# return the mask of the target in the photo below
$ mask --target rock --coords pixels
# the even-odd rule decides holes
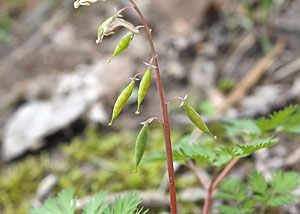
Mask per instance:
[[[216,67],[214,63],[211,60],[199,58],[197,59],[196,59],[193,65],[189,75],[189,81],[195,88],[200,89],[207,92],[214,84],[216,77]]]
[[[179,194],[180,199],[184,201],[193,202],[203,199],[206,197],[206,191],[202,188],[190,187],[185,189],[181,192]]]
[[[49,196],[49,194],[52,190],[56,184],[57,182],[57,177],[55,175],[51,174],[50,174],[42,180],[37,190],[37,196],[39,200],[42,200]]]
[[[45,137],[55,133],[60,130],[65,128],[86,114],[87,110],[91,107],[90,118],[95,122],[107,123],[108,117],[107,117],[103,106],[95,104],[101,99],[103,99],[120,90],[124,85],[130,81],[129,78],[133,67],[128,58],[124,57],[119,57],[118,63],[113,62],[108,64],[103,60],[89,66],[85,65],[78,66],[75,72],[67,74],[62,74],[56,78],[52,84],[51,90],[47,93],[49,97],[40,100],[31,96],[31,100],[20,106],[10,118],[5,125],[2,141],[2,160],[7,161],[17,157],[25,152],[26,150],[35,148],[39,146]],[[35,80],[30,84],[34,84],[39,80]],[[37,91],[42,90],[42,88],[36,88]],[[47,81],[46,77],[43,81]],[[40,83],[40,87],[44,85]]]
[[[165,69],[169,76],[177,80],[181,80],[185,78],[186,74],[183,67],[179,62],[174,60],[175,61],[172,61],[168,62],[166,66],[165,65]]]
[[[20,107],[14,115],[8,121],[4,130],[2,150],[2,157],[4,161],[6,161],[19,156],[26,150],[34,147],[41,142],[43,138],[51,134],[75,121],[85,110],[88,103],[86,93],[79,93],[63,97],[59,97],[45,101],[38,101],[27,103]]]
[[[104,104],[99,102],[92,106],[92,107],[89,112],[88,119],[93,123],[106,124],[109,118],[106,110],[105,109]]]

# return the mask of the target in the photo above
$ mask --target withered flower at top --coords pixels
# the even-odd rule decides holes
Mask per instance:
[[[80,7],[81,6],[89,6],[89,5],[98,1],[107,1],[105,0],[76,0],[74,3],[74,8],[76,9]]]
[[[98,38],[96,41],[97,44],[102,43],[102,41],[105,35],[106,36],[113,35],[115,30],[120,27],[123,27],[135,34],[138,34],[139,32],[138,28],[136,27],[131,23],[123,19],[118,17],[120,11],[114,15],[106,19],[101,25],[98,30]]]

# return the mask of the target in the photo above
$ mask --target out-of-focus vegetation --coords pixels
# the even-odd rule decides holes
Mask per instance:
[[[134,173],[134,152],[135,134],[127,132],[116,132],[106,135],[102,135],[93,129],[88,129],[84,138],[75,137],[70,144],[61,144],[59,151],[55,158],[51,158],[51,152],[44,151],[39,155],[29,156],[15,163],[14,165],[3,168],[0,173],[0,210],[2,214],[23,214],[27,213],[30,207],[31,201],[35,196],[39,184],[43,178],[50,174],[57,176],[57,182],[54,193],[66,188],[75,188],[77,196],[81,197],[94,194],[100,190],[106,190],[110,192],[129,190],[136,189],[142,190],[158,188],[165,171],[165,165],[160,163],[149,164],[145,167],[141,166],[138,173]],[[163,134],[160,129],[152,129],[147,150],[155,150],[164,148],[163,139]],[[173,139],[175,143],[180,136],[180,132],[174,130]]]

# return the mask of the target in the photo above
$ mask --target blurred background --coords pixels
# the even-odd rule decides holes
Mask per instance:
[[[26,214],[30,207],[38,205],[64,188],[74,188],[81,199],[103,189],[113,193],[135,189],[141,191],[144,200],[154,213],[168,212],[168,187],[165,162],[142,165],[138,173],[134,173],[134,144],[141,122],[152,116],[161,116],[159,100],[154,80],[141,107],[141,115],[135,115],[137,96],[137,87],[126,106],[112,127],[108,127],[113,105],[118,94],[135,73],[144,72],[146,68],[142,62],[150,60],[151,55],[144,31],[135,37],[129,48],[110,62],[106,63],[125,31],[120,28],[114,36],[106,37],[101,45],[95,44],[98,28],[105,19],[114,13],[114,7],[121,8],[128,5],[127,1],[113,0],[74,10],[72,0],[0,0],[0,7],[0,166],[0,214]],[[223,118],[259,118],[292,104],[299,104],[300,98],[300,6],[300,0],[136,0],[150,24],[158,55],[164,89],[167,98],[188,94],[188,102],[204,115],[208,122]],[[268,173],[276,169],[299,171],[300,136],[282,136],[279,144],[242,162],[232,173],[241,178],[245,177],[251,168]],[[205,195],[193,174],[184,167],[178,165],[176,173],[176,185],[182,213],[199,213]],[[193,130],[178,102],[174,101],[169,105],[173,144]],[[151,129],[147,151],[164,150],[163,134],[160,125],[154,124]],[[300,200],[296,200],[293,204],[273,213],[300,213]],[[141,24],[133,10],[123,12],[125,19],[137,25]],[[209,166],[201,167],[209,170]]]

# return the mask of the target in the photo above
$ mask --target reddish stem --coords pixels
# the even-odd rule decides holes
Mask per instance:
[[[236,164],[240,159],[239,158],[235,158],[231,160],[231,161],[226,167],[219,175],[216,180],[212,182],[208,190],[204,205],[203,212],[203,214],[209,214],[210,206],[211,199],[213,191],[217,188],[220,183],[225,177],[229,172]]]
[[[175,187],[175,180],[173,164],[172,150],[171,146],[170,127],[169,123],[167,105],[165,102],[165,100],[162,85],[159,68],[157,57],[150,29],[147,23],[145,18],[136,4],[133,0],[129,0],[133,6],[140,18],[142,22],[145,27],[145,29],[150,45],[152,53],[154,60],[156,75],[156,83],[159,94],[161,105],[163,117],[163,127],[165,142],[167,158],[167,161],[169,180],[170,204],[171,208],[171,214],[177,214],[176,190]]]
[[[226,167],[220,174],[213,184],[212,187],[213,190],[215,190],[218,186],[220,183],[229,172],[236,164],[240,159],[239,158],[235,158],[231,160],[231,161]]]
[[[193,171],[203,187],[207,192],[209,190],[208,185],[207,185],[202,177],[199,172],[197,168],[194,164],[191,159],[187,159],[187,162],[192,171]]]
[[[203,214],[209,214],[210,207],[211,197],[213,192],[212,185],[210,185],[209,189],[208,189],[205,201],[203,210]]]

